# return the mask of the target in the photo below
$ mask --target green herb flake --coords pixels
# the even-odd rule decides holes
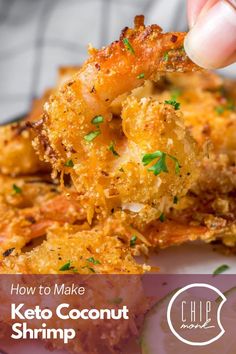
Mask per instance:
[[[165,104],[168,104],[173,106],[175,110],[179,110],[180,108],[180,103],[175,100],[176,99],[172,99],[170,100],[165,100]]]
[[[160,221],[163,222],[167,219],[166,218],[164,214],[165,213],[162,213],[159,218]]]
[[[234,111],[235,109],[235,105],[233,101],[229,100],[228,99],[227,107],[226,105],[227,110]]]
[[[142,159],[142,162],[144,166],[148,165],[154,160],[157,158],[158,159],[157,163],[148,169],[148,171],[150,171],[154,173],[154,175],[157,175],[161,173],[161,172],[165,172],[167,173],[168,171],[166,163],[166,153],[160,151],[156,151],[156,152],[148,154],[145,154]]]
[[[102,133],[101,132],[100,130],[94,130],[96,131],[92,131],[88,133],[88,134],[84,136],[84,138],[87,142],[91,142],[92,141],[98,136]]]
[[[143,73],[142,73],[138,75],[137,78],[138,79],[144,79],[145,78],[145,74]]]
[[[86,265],[86,266],[81,267],[82,269],[86,269],[87,268],[89,270],[91,271],[89,272],[96,273],[94,269],[94,268],[91,267]]]
[[[22,188],[21,188],[15,184],[14,183],[12,187],[15,194],[21,194],[22,192]]]
[[[74,164],[72,160],[70,159],[71,160],[66,161],[64,165],[67,167],[72,167],[70,168],[74,167]]]
[[[162,172],[168,173],[169,171],[166,164],[166,158],[168,157],[174,161],[175,165],[175,173],[178,174],[179,174],[180,170],[180,165],[178,161],[175,157],[159,150],[155,152],[150,154],[145,154],[142,159],[142,162],[144,166],[148,165],[149,164],[156,159],[157,159],[157,161],[152,167],[148,168],[148,171],[153,172],[155,176],[159,175]]]
[[[133,235],[130,240],[130,247],[135,247],[137,239],[137,236]]]
[[[180,169],[181,167],[177,158],[173,156],[168,154],[167,156],[174,161],[175,165],[175,173],[177,176],[180,172]]]
[[[63,265],[59,270],[60,271],[67,271],[71,269],[71,261],[69,261]]]
[[[216,109],[215,110],[218,115],[222,115],[224,113],[225,109],[223,106],[218,106],[214,108]]]
[[[91,257],[85,260],[87,261],[94,264],[95,265],[101,264],[102,263],[98,260],[94,259],[94,257]]]
[[[114,156],[119,157],[120,156],[116,150],[115,149],[114,144],[112,141],[110,145],[108,148],[108,150],[112,152]]]
[[[165,52],[163,56],[163,59],[166,63],[169,59],[169,52],[167,52],[169,51]]]
[[[215,109],[215,110],[218,115],[222,115],[226,110],[231,111],[233,111],[235,109],[235,105],[234,105],[233,101],[229,100],[227,100],[227,104],[223,105],[216,106]]]
[[[230,269],[230,267],[228,265],[224,264],[215,269],[215,271],[213,273],[214,276],[218,275]]]
[[[125,38],[124,37],[123,42],[127,50],[130,51],[134,56],[135,54],[135,53],[134,49],[130,43],[128,39],[129,38]]]
[[[104,120],[103,116],[99,115],[97,116],[95,116],[91,121],[92,124],[96,125],[100,124],[104,122]]]
[[[177,196],[174,196],[173,201],[174,204],[177,204],[179,200]]]
[[[123,298],[119,297],[116,297],[112,299],[109,301],[112,305],[113,304],[118,305],[122,303],[123,302]]]

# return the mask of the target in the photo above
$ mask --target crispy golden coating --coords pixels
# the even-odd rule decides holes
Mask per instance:
[[[45,108],[42,124],[37,127],[38,136],[34,143],[42,158],[50,162],[55,170],[63,173],[70,174],[77,190],[87,205],[88,219],[91,223],[96,207],[100,207],[104,212],[108,212],[115,207],[127,203],[137,202],[146,204],[159,206],[163,204],[162,197],[171,198],[176,191],[176,187],[182,177],[180,194],[186,192],[196,174],[194,170],[191,178],[187,174],[187,163],[194,167],[197,156],[194,143],[186,131],[178,114],[170,107],[156,104],[150,100],[136,102],[132,96],[124,106],[123,118],[112,116],[111,102],[124,93],[128,92],[144,83],[144,79],[155,78],[161,71],[185,71],[198,69],[187,57],[183,49],[184,33],[169,33],[163,34],[159,26],[154,25],[145,27],[139,17],[136,21],[135,29],[125,29],[122,33],[120,40],[99,51],[91,49],[91,56],[72,79],[66,82],[50,99]],[[142,163],[142,159],[145,154],[154,152],[165,148],[164,153],[175,152],[171,158],[167,157],[169,174],[165,173],[159,178],[154,175]],[[164,144],[168,139],[160,136],[165,129],[176,130],[169,142],[169,147]],[[153,106],[156,113],[145,119],[145,115],[138,115],[138,110],[142,106],[151,112]],[[178,175],[174,172],[175,166],[174,159],[180,158],[179,164],[184,170]],[[131,133],[133,122],[138,118],[139,124]],[[139,138],[143,132],[143,139]]]
[[[4,174],[13,176],[27,174],[33,174],[39,171],[49,171],[49,165],[39,160],[32,146],[33,135],[29,128],[26,126],[25,122],[20,122],[0,127],[0,148],[1,152],[0,157],[0,172]]]
[[[206,147],[206,155],[198,167],[199,175],[184,199],[176,195],[170,210],[165,213],[165,222],[151,221],[159,217],[152,209],[146,214],[145,209],[139,210],[132,223],[145,236],[147,241],[154,247],[167,247],[174,244],[178,245],[189,240],[201,239],[207,242],[219,240],[232,247],[236,241],[236,228],[235,223],[236,215],[235,196],[236,186],[235,169],[236,157],[235,142],[236,114],[235,83],[221,78],[210,72],[198,72],[192,73],[178,74],[174,73],[164,76],[159,82],[154,85],[149,82],[142,88],[134,93],[139,97],[152,97],[153,101],[175,100],[180,103],[180,109],[183,115],[185,123],[200,147]],[[113,106],[117,114],[122,111],[122,100],[114,102]],[[146,121],[150,113],[140,106],[139,115],[146,114]],[[153,218],[147,217],[153,212]]]
[[[139,203],[131,203],[127,202],[122,204],[124,212],[120,214],[116,222],[112,221],[116,228],[111,231],[122,229],[121,237],[125,235],[127,242],[135,231],[144,238],[138,241],[134,253],[142,252],[147,253],[149,247],[165,247],[200,238],[209,242],[215,239],[220,239],[231,247],[235,244],[235,206],[233,197],[236,183],[235,179],[234,148],[232,144],[232,135],[228,133],[235,120],[234,103],[235,98],[231,93],[235,83],[226,82],[211,73],[203,73],[185,74],[170,74],[155,87],[147,82],[144,88],[134,91],[132,95],[123,97],[119,102],[117,110],[121,112],[123,106],[122,119],[117,125],[117,130],[123,128],[130,140],[136,138],[141,147],[144,140],[149,140],[151,145],[155,140],[147,127],[157,130],[164,146],[168,146],[169,139],[179,141],[170,134],[176,134],[175,124],[181,124],[181,115],[170,106],[159,103],[155,100],[163,101],[172,97],[177,94],[177,99],[181,104],[181,110],[183,115],[199,144],[203,145],[206,139],[211,140],[210,159],[205,157],[199,167],[200,175],[186,198],[180,198],[181,193],[175,195],[172,189],[172,195],[178,199],[178,205],[174,205],[172,200],[171,210],[165,213],[165,222],[157,221],[160,215],[156,208]],[[66,208],[71,208],[69,199],[57,194],[57,197],[48,202],[47,214],[51,210],[51,217],[45,216],[41,209],[37,209],[39,224],[46,218],[45,225],[39,227],[39,232],[29,234],[29,230],[25,233],[25,219],[22,224],[15,217],[16,213],[12,211],[12,204],[8,205],[4,202],[2,207],[4,211],[2,219],[4,226],[11,219],[12,223],[17,225],[18,232],[11,226],[9,236],[4,239],[2,252],[13,246],[21,247],[33,238],[45,234],[49,226],[60,218],[63,213],[64,200],[68,200]],[[215,131],[213,135],[206,134],[206,129],[200,129],[204,122],[210,122]],[[10,198],[19,198],[18,194],[12,197],[12,186],[14,182],[10,181],[6,195]],[[205,113],[205,106],[211,109],[212,115],[210,121]],[[218,101],[222,102],[223,98],[223,112],[215,109]],[[84,208],[79,218],[80,222],[86,219]],[[75,209],[73,218],[68,221],[75,223],[77,210]],[[202,101],[199,108],[199,97],[206,97],[207,102]],[[223,124],[226,133],[221,137],[220,133]],[[175,151],[180,151],[178,158],[181,162],[181,147]],[[218,124],[214,125],[214,115],[216,115]],[[169,132],[167,137],[161,133],[165,130]],[[112,186],[117,189],[119,180]],[[152,116],[159,116],[159,120],[154,120]],[[26,207],[26,216],[31,212]],[[169,174],[174,173],[171,165]],[[192,139],[186,133],[187,141]],[[120,157],[114,157],[116,164]],[[32,193],[27,193],[32,200]],[[62,225],[66,220],[62,217]],[[36,196],[39,190],[35,188]],[[33,227],[38,228],[37,222]],[[191,123],[187,120],[191,116]],[[125,163],[124,156],[121,163]],[[191,158],[187,162],[191,165]],[[75,196],[72,192],[72,201]],[[7,219],[6,212],[10,213]],[[170,149],[169,154],[174,154]],[[114,127],[117,121],[114,119]],[[4,225],[4,219],[8,220]],[[143,95],[148,97],[142,99]],[[168,196],[168,191],[164,190]],[[167,124],[171,124],[169,128]]]
[[[160,71],[187,70],[196,69],[183,52],[182,45],[184,33],[163,34],[158,26],[145,27],[139,17],[134,30],[125,29],[119,41],[100,51],[91,50],[91,57],[72,79],[67,79],[79,68],[67,68],[60,71],[59,89],[46,104],[43,118],[36,123],[34,132],[39,134],[34,143],[42,157],[61,173],[61,181],[67,186],[63,189],[46,177],[29,177],[8,178],[0,176],[1,189],[0,198],[0,274],[83,274],[89,276],[95,274],[141,274],[152,269],[148,266],[139,264],[135,257],[141,254],[148,255],[149,251],[158,247],[167,247],[198,239],[208,242],[219,240],[234,250],[236,243],[236,132],[236,105],[235,84],[208,72],[166,74],[155,84],[145,79],[156,79]],[[120,342],[137,331],[136,317],[145,313],[147,307],[143,300],[140,281],[129,283],[124,281],[124,286],[133,301],[128,302],[131,318],[129,323],[113,324],[90,327],[79,323],[75,330],[80,332],[80,342],[73,341],[69,349],[73,352],[100,354],[99,348],[112,353],[123,347]],[[22,124],[3,128],[0,138],[8,136],[9,143],[2,146],[4,153],[0,162],[1,173],[16,175],[37,173],[47,165],[40,165],[31,148],[32,133]],[[94,288],[98,297],[104,299],[103,288],[96,282]],[[164,152],[165,159],[160,172],[155,165]],[[146,163],[144,157],[155,152],[160,154]],[[36,112],[28,119],[34,121],[41,109],[38,101]],[[54,342],[54,348],[64,348],[62,343]],[[24,246],[37,239],[37,244],[32,243],[30,250]],[[202,148],[206,150],[205,156],[200,152]],[[70,176],[75,187],[71,186]],[[94,124],[94,117],[99,121]]]
[[[83,227],[74,227],[68,225],[62,228],[58,227],[51,228],[48,232],[47,239],[39,246],[35,247],[32,251],[24,253],[17,249],[9,256],[3,258],[1,265],[1,273],[15,273],[38,274],[53,274],[60,273],[61,268],[69,262],[68,270],[61,271],[61,273],[72,273],[89,274],[93,273],[114,274],[138,274],[143,273],[145,269],[132,258],[129,246],[125,246],[109,228],[98,226],[90,230],[83,230]],[[94,263],[87,260],[91,257],[99,261]],[[83,231],[75,231],[81,228]]]
[[[124,156],[120,158],[122,162],[119,167],[123,168],[124,172],[116,183],[115,187],[120,189],[120,193],[124,202],[137,202],[155,206],[159,205],[159,210],[163,211],[165,204],[169,206],[173,201],[174,196],[178,195],[181,196],[187,194],[186,193],[197,176],[198,158],[198,151],[195,143],[185,128],[181,113],[177,111],[170,105],[161,103],[150,98],[143,98],[140,100],[131,95],[125,102],[122,113],[122,122],[123,130],[127,139],[126,150]],[[168,172],[163,171],[157,176],[144,166],[138,163],[139,157],[157,150],[164,152],[170,157],[166,161]],[[171,159],[170,156],[175,157],[180,165],[180,171],[176,173],[176,161]],[[147,166],[150,168],[156,162],[155,160]],[[127,170],[128,178],[123,176]],[[131,165],[134,160],[136,164],[134,167]]]
[[[163,34],[158,26],[146,27],[136,20],[136,29],[125,29],[119,41],[100,51],[92,50],[90,59],[80,68],[66,68],[60,71],[59,88],[46,105],[43,117],[34,126],[34,132],[39,134],[34,143],[43,158],[52,164],[54,169],[61,173],[61,181],[68,185],[62,190],[53,182],[26,177],[16,179],[0,177],[2,187],[0,203],[1,217],[0,223],[2,264],[0,272],[5,273],[58,273],[63,264],[70,262],[69,273],[142,273],[150,268],[138,264],[133,256],[148,253],[151,248],[174,246],[190,240],[202,239],[207,242],[220,240],[232,248],[236,243],[235,165],[236,161],[236,123],[234,83],[207,72],[164,74],[156,84],[146,79],[156,79],[158,71],[189,70],[197,69],[182,52],[183,33]],[[10,145],[5,149],[0,166],[5,174],[30,174],[41,170],[30,144],[32,133],[22,124],[3,128],[4,137],[9,136]],[[46,240],[29,251],[22,249],[28,242],[44,235]],[[164,152],[165,158],[160,171],[155,166]],[[20,153],[24,152],[24,158],[20,159],[16,151],[16,143],[21,144]],[[144,157],[157,152],[162,154],[145,162]],[[100,262],[90,267],[86,260],[92,257]],[[38,112],[27,118],[34,122]],[[76,190],[68,182],[71,177]],[[135,244],[129,243],[135,234]],[[200,152],[202,148],[206,150],[205,156]],[[36,113],[41,109],[37,102]],[[78,70],[72,79],[66,80]],[[5,252],[13,248],[10,254]]]
[[[182,229],[179,236],[180,242],[200,238],[208,242],[216,240],[220,240],[225,244],[232,247],[236,242],[236,206],[235,202],[236,184],[235,172],[236,154],[236,111],[235,82],[223,79],[213,73],[203,72],[198,73],[174,74],[169,75],[161,82],[157,84],[157,90],[152,94],[160,100],[174,98],[181,104],[181,109],[186,124],[200,146],[207,145],[208,151],[207,156],[203,158],[199,170],[199,176],[188,193],[169,214],[161,230],[166,229],[163,238],[159,227],[153,233],[155,239],[154,243],[166,246],[178,240],[178,228]],[[172,233],[173,237],[169,239],[166,235]],[[171,231],[172,224],[177,232]]]
[[[67,199],[66,195],[61,193],[59,187],[46,176],[36,177],[31,177],[13,178],[0,176],[0,186],[1,184],[0,198],[0,256],[9,249],[15,247],[20,249],[32,240],[46,234],[47,228],[56,222],[62,225],[66,223],[79,223],[85,219],[86,214],[84,210],[76,200]]]
[[[187,73],[183,75],[177,73],[169,74],[165,79],[165,84],[164,82],[154,96],[161,100],[168,99],[175,97],[181,105],[181,110],[184,117],[185,123],[189,128],[193,136],[198,143],[202,145],[208,140],[212,151],[217,154],[226,152],[230,156],[236,148],[236,116],[235,105],[236,99],[234,95],[235,88],[235,84],[232,80],[231,86],[228,81],[212,73],[204,71],[205,72]]]
[[[0,147],[1,151],[0,160],[0,173],[13,176],[33,174],[40,172],[46,172],[50,171],[50,166],[49,164],[39,160],[38,156],[32,146],[32,142],[34,135],[33,131],[30,129],[30,125],[38,121],[43,113],[43,106],[53,92],[53,89],[48,89],[43,95],[43,96],[33,101],[31,110],[22,121],[6,125],[0,127]],[[58,87],[76,72],[76,68],[64,67],[59,69],[57,87]]]

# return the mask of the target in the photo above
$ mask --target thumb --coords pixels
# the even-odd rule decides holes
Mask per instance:
[[[185,50],[189,57],[198,65],[205,68],[218,68],[226,66],[236,61],[236,0],[218,0],[210,9],[207,4],[204,6],[193,27],[185,38]]]

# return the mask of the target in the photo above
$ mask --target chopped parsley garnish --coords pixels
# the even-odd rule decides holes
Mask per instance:
[[[218,106],[214,108],[216,109],[215,110],[218,115],[222,115],[224,113],[225,109],[223,106]]]
[[[174,196],[173,201],[174,204],[177,204],[179,200],[177,196]]]
[[[134,56],[135,52],[133,48],[128,39],[129,38],[125,38],[124,37],[123,42],[127,50],[130,51]]]
[[[95,265],[100,264],[102,263],[98,260],[94,259],[94,257],[91,257],[85,260],[87,261],[94,264]]]
[[[100,130],[94,130],[96,131],[92,131],[88,133],[88,134],[84,136],[84,138],[87,142],[91,142],[93,140],[102,133],[101,132]]]
[[[108,150],[112,152],[114,156],[119,157],[120,156],[118,152],[116,151],[114,147],[114,143],[112,141],[110,145],[108,148]]]
[[[160,221],[163,222],[164,222],[166,218],[164,214],[165,213],[162,213],[159,218]]]
[[[11,249],[7,249],[3,254],[2,253],[3,257],[7,257],[10,256],[15,249],[16,248],[9,248]]]
[[[14,194],[21,194],[22,193],[22,189],[20,187],[15,184],[13,184],[12,188],[14,189],[12,190],[16,193]]]
[[[169,54],[170,55],[172,53],[176,53],[176,50],[176,49],[172,49],[168,51],[166,51],[163,55],[163,60],[166,62],[168,62],[170,58]],[[181,46],[181,47],[177,49],[177,50],[182,51],[184,55],[185,53],[185,51],[184,46]]]
[[[175,173],[178,174],[179,174],[180,170],[180,165],[176,157],[173,156],[164,152],[158,150],[158,151],[149,154],[145,154],[142,159],[142,162],[144,166],[149,165],[153,160],[157,159],[157,161],[152,167],[148,168],[148,171],[153,172],[155,176],[159,175],[162,172],[168,173],[169,171],[166,164],[166,158],[168,157],[174,161],[175,165]]]
[[[144,79],[145,75],[146,74],[142,73],[138,75],[137,78],[138,79]]]
[[[109,302],[112,304],[118,305],[122,303],[123,302],[123,298],[119,297],[117,297],[115,298],[110,300]]]
[[[229,100],[228,101],[226,108],[231,111],[233,111],[235,109],[235,105],[233,101]]]
[[[169,52],[167,52],[169,51],[165,52],[163,56],[163,60],[167,62],[169,59]]]
[[[92,124],[97,125],[104,122],[104,120],[103,116],[99,115],[97,116],[95,116],[91,121]]]
[[[66,161],[64,165],[67,167],[74,167],[74,164],[72,160],[70,159],[71,160]]]
[[[218,115],[222,115],[226,110],[233,111],[235,107],[233,103],[234,102],[228,101],[229,102],[225,105],[220,105],[215,107],[215,110]]]
[[[87,268],[88,269],[93,273],[96,273],[94,269],[95,268],[90,267],[86,265],[87,266],[80,267],[83,269]]]
[[[224,264],[220,266],[216,269],[215,270],[213,273],[214,276],[218,275],[228,270],[229,269],[231,268],[227,265],[225,264]]]
[[[66,271],[71,270],[72,266],[71,268],[71,261],[69,261],[63,265],[59,270],[60,271]]]
[[[175,110],[179,110],[180,106],[180,103],[175,100],[176,99],[172,99],[170,100],[165,100],[165,104],[168,104],[173,106]]]
[[[180,170],[181,167],[177,158],[173,156],[168,154],[167,156],[174,161],[175,165],[175,173],[178,174],[179,174]]]
[[[130,247],[135,247],[137,239],[137,236],[133,235],[130,240]]]

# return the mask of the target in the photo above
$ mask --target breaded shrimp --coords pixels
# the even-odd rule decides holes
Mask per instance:
[[[40,161],[35,151],[32,146],[32,142],[34,135],[32,131],[29,127],[32,123],[38,121],[43,112],[43,106],[53,92],[53,88],[45,91],[42,97],[34,100],[33,101],[31,110],[21,121],[3,126],[0,126],[0,148],[1,152],[0,159],[0,173],[13,176],[29,174],[31,175],[40,172],[46,172],[50,171],[50,164]],[[58,87],[76,72],[76,68],[64,67],[59,69],[58,73],[57,86]]]
[[[163,100],[168,100],[174,97],[180,104],[180,108],[183,114],[185,123],[194,138],[200,145],[204,145],[206,141],[211,141],[211,151],[217,154],[224,153],[231,155],[236,149],[236,100],[234,93],[235,82],[232,80],[230,86],[229,82],[211,72],[204,71],[195,73],[186,73],[182,75],[179,73],[171,73],[164,77],[165,83],[161,82],[157,83],[157,89],[159,84],[160,86],[155,95],[156,99]]]
[[[7,250],[14,248],[22,248],[30,241],[46,234],[48,228],[56,222],[63,226],[66,223],[83,223],[86,218],[86,214],[82,206],[74,199],[68,199],[65,195],[61,193],[57,185],[45,177],[31,177],[13,178],[0,176],[1,191],[0,192],[0,259]],[[70,195],[73,195],[72,190]]]
[[[16,175],[33,174],[40,171],[45,172],[50,170],[50,165],[42,161],[40,161],[32,146],[32,142],[33,136],[32,132],[24,121],[19,123],[15,123],[0,127],[0,148],[1,152],[0,157],[0,172],[7,175],[16,176]]]
[[[136,21],[135,29],[127,29],[123,30],[119,41],[113,43],[109,46],[100,50],[90,50],[91,56],[74,77],[62,86],[58,92],[52,96],[46,105],[42,123],[37,129],[38,135],[34,143],[42,158],[50,162],[55,170],[64,173],[70,174],[78,192],[87,202],[88,218],[91,222],[96,205],[108,211],[127,202],[135,202],[153,204],[160,204],[160,196],[164,197],[167,191],[167,200],[176,192],[176,187],[183,176],[183,181],[180,193],[185,192],[191,183],[191,179],[186,178],[186,167],[190,160],[197,160],[195,146],[189,137],[173,108],[169,105],[156,107],[157,113],[146,129],[158,129],[155,121],[159,121],[165,134],[170,133],[164,130],[165,123],[171,131],[179,124],[178,143],[170,139],[169,146],[162,144],[159,135],[160,131],[153,130],[153,134],[145,132],[145,138],[142,142],[125,131],[125,121],[130,119],[124,114],[122,123],[121,119],[112,116],[110,105],[112,101],[122,94],[142,85],[145,79],[156,79],[160,71],[186,71],[198,69],[185,54],[183,46],[184,33],[169,33],[163,34],[161,28],[156,25],[145,27],[143,23],[143,18],[138,17]],[[160,180],[150,170],[152,166],[144,158],[145,154],[156,153],[161,155],[156,158],[167,158],[167,166]],[[136,130],[139,136],[145,125],[144,121]],[[167,185],[163,190],[163,194],[159,191],[160,184]],[[183,168],[186,159],[186,165],[183,169],[183,174],[173,172]],[[180,154],[176,151],[180,145],[180,140],[182,145]],[[173,151],[173,155],[169,155],[169,151]],[[149,142],[151,134],[153,141]],[[153,104],[148,102],[147,107]]]
[[[86,230],[78,231],[78,226],[65,225],[63,228],[56,225],[47,231],[47,240],[29,252],[21,253],[20,249],[15,249],[12,254],[3,258],[0,267],[0,273],[7,273],[45,274],[55,274],[59,273],[64,274],[72,273],[89,274],[97,273],[110,274],[141,274],[148,268],[138,264],[131,255],[129,245],[125,246],[123,242],[108,228],[107,230],[101,225],[90,230]],[[62,267],[70,261],[70,265],[65,269]],[[98,262],[88,261],[91,257]]]

